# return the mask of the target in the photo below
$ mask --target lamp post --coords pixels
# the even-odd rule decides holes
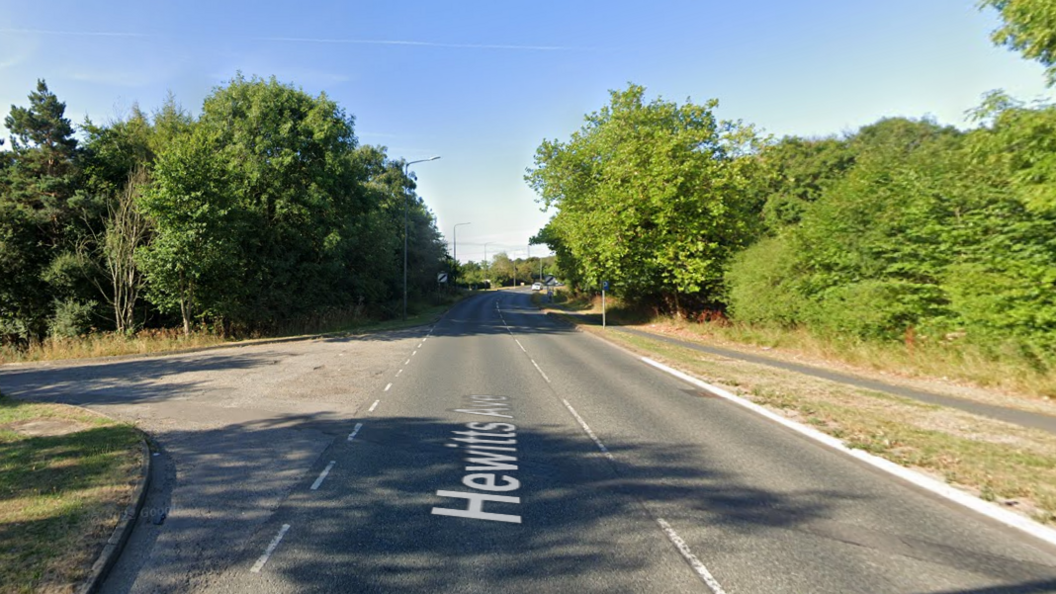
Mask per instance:
[[[452,272],[454,272],[454,268],[458,266],[457,253],[457,227],[472,224],[469,222],[462,223],[454,224],[453,229],[453,268]]]
[[[457,265],[457,226],[471,225],[471,222],[465,222],[453,225],[453,258]]]
[[[408,288],[407,278],[408,262],[408,201],[409,197],[405,195],[404,204],[404,255],[403,262],[403,320],[407,320]],[[437,160],[441,156],[434,156],[430,158],[418,160],[405,163],[404,168],[405,177],[409,177],[409,166],[418,163]]]
[[[488,285],[490,288],[490,262],[487,255],[487,246],[491,244],[497,242],[486,242],[484,245],[484,262],[486,270]]]

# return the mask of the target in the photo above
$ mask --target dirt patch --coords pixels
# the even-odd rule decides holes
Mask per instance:
[[[34,437],[43,436],[48,437],[65,435],[78,432],[87,429],[91,425],[70,419],[44,418],[40,419],[31,419],[0,425],[0,430],[8,430],[22,435]]]

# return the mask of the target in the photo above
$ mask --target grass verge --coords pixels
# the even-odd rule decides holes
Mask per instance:
[[[85,578],[122,512],[128,504],[137,482],[141,463],[140,434],[132,427],[67,405],[26,403],[0,395],[0,594],[20,594],[32,592],[69,592]]]
[[[924,473],[1050,526],[1056,526],[1056,436],[1040,430],[1033,430],[939,406],[810,377],[788,371],[704,353],[658,340],[607,330],[583,322],[581,317],[564,315],[566,319],[621,346],[683,370],[788,417],[843,440],[847,444]]]
[[[822,336],[805,329],[788,329],[733,323],[725,321],[700,323],[671,316],[651,315],[624,306],[618,298],[609,298],[607,315],[609,323],[630,326],[714,345],[767,351],[768,356],[828,366],[841,366],[866,372],[875,372],[912,379],[933,379],[1002,392],[1014,399],[1039,402],[1046,408],[1056,400],[1056,368],[1048,369],[1012,347],[985,349],[975,344],[950,340],[933,340],[917,336],[913,343]],[[599,296],[571,295],[558,290],[553,302],[564,310],[600,320],[601,308]]]
[[[130,355],[140,355],[166,353],[243,343],[248,340],[231,338],[208,332],[194,332],[186,336],[178,329],[145,329],[132,336],[106,332],[96,333],[76,338],[50,338],[23,351],[8,347],[0,347],[0,364],[19,362],[32,362]],[[457,302],[474,293],[463,293],[440,304],[421,307],[406,319],[378,320],[357,317],[351,322],[338,320],[322,323],[312,322],[301,329],[289,328],[273,335],[255,337],[247,341],[275,338],[288,338],[318,334],[359,334],[406,328],[429,323]]]

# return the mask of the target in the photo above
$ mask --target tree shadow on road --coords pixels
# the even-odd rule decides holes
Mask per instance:
[[[597,592],[676,591],[701,584],[657,528],[652,510],[668,507],[683,509],[681,522],[726,526],[764,539],[789,530],[817,533],[812,526],[831,517],[834,507],[862,496],[821,487],[791,494],[777,494],[744,484],[740,477],[699,464],[699,451],[658,443],[611,449],[617,460],[634,457],[636,464],[610,464],[588,440],[564,427],[518,428],[516,469],[500,472],[521,482],[517,490],[493,494],[520,497],[520,503],[485,502],[484,511],[521,517],[520,524],[432,514],[432,508],[467,509],[467,499],[438,496],[437,491],[474,492],[461,482],[467,472],[464,450],[448,447],[454,432],[467,430],[464,424],[424,416],[367,419],[353,442],[346,441],[355,421],[300,415],[184,435],[174,432],[165,438],[179,478],[172,499],[173,513],[150,547],[150,559],[140,566],[152,591],[186,591],[193,585],[219,591],[253,591],[266,582],[278,592],[491,591],[500,584],[504,592],[572,591]],[[1056,570],[1001,558],[980,564],[979,556],[963,550],[964,556],[942,554],[929,560],[998,580],[1032,579],[1044,585]],[[283,524],[291,525],[283,541],[260,574],[249,571]],[[309,488],[330,460],[337,462],[318,490]]]

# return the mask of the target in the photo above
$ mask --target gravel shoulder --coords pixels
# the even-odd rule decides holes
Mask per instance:
[[[147,432],[159,446],[152,485],[143,511],[124,554],[103,587],[102,592],[183,592],[201,588],[218,569],[227,565],[333,441],[375,393],[386,373],[424,332],[421,328],[371,334],[216,349],[168,356],[0,366],[0,391],[22,400],[74,404],[126,421]]]

